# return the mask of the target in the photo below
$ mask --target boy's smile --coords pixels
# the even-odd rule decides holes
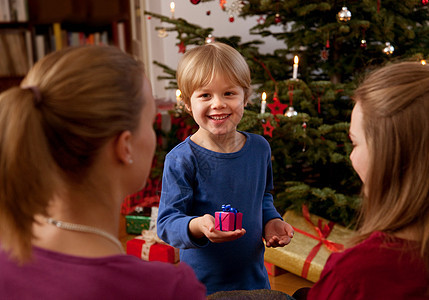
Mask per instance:
[[[190,106],[187,106],[188,110],[192,112],[195,122],[199,125],[199,129],[193,137],[193,142],[197,137],[200,141],[209,139],[219,141],[227,141],[236,138],[237,131],[237,126],[243,116],[245,103],[243,88],[230,81],[227,76],[223,76],[216,74],[208,85],[199,88],[191,95]]]
[[[210,118],[216,121],[219,121],[224,120],[230,116],[232,114],[227,114],[229,115],[217,115],[207,116]]]

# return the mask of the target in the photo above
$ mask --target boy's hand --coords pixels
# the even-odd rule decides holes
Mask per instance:
[[[266,223],[264,230],[265,235],[266,247],[282,247],[290,243],[291,239],[294,235],[294,231],[291,225],[285,222],[280,219],[272,219]]]
[[[213,216],[206,213],[204,216],[192,219],[189,224],[189,229],[192,236],[197,239],[206,236],[211,242],[216,243],[226,242],[235,240],[241,237],[246,233],[245,229],[238,229],[234,231],[223,231],[215,230],[215,220]]]

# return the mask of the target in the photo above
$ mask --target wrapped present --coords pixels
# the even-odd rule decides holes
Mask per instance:
[[[294,227],[295,234],[290,244],[284,247],[280,247],[274,248],[266,247],[265,252],[265,261],[273,264],[310,281],[315,282],[320,278],[320,275],[329,256],[333,252],[343,251],[344,247],[343,244],[352,236],[353,231],[314,215],[310,215],[307,207],[303,206],[303,217],[292,211],[287,211],[282,218]]]
[[[233,231],[237,229],[241,229],[242,227],[242,213],[238,212],[238,210],[234,208],[230,207],[232,206],[228,204],[226,205],[222,205],[222,211],[218,212],[215,212],[215,228],[216,230],[225,231]]]
[[[287,271],[271,263],[264,261],[264,265],[267,271],[268,275],[273,276],[273,277],[278,276],[287,272]]]
[[[179,249],[173,247],[167,244],[160,239],[156,234],[156,232],[152,231],[144,230],[141,236],[138,236],[133,239],[129,240],[126,245],[126,250],[127,254],[135,256],[148,261],[158,261],[172,263],[177,263],[179,260]]]
[[[141,234],[142,230],[146,230],[150,229],[152,209],[151,207],[146,207],[136,206],[135,211],[125,216],[126,222],[126,232],[129,234],[137,234],[137,235]]]

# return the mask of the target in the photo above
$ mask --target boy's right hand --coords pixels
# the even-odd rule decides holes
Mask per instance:
[[[215,229],[215,220],[213,216],[209,214],[205,214],[204,216],[195,218],[190,221],[189,226],[189,230],[192,236],[197,239],[204,237],[204,236],[208,238],[211,242],[215,243],[219,243],[231,241],[235,240],[241,237],[246,233],[246,229],[237,229],[234,231],[220,231]]]

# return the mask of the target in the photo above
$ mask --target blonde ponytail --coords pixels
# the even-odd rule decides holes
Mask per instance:
[[[32,228],[35,214],[44,214],[55,184],[54,166],[42,127],[41,114],[40,110],[36,105],[34,92],[30,89],[24,89],[15,86],[0,95],[0,218],[0,229],[1,245],[12,257],[25,260],[30,257],[31,250]]]

